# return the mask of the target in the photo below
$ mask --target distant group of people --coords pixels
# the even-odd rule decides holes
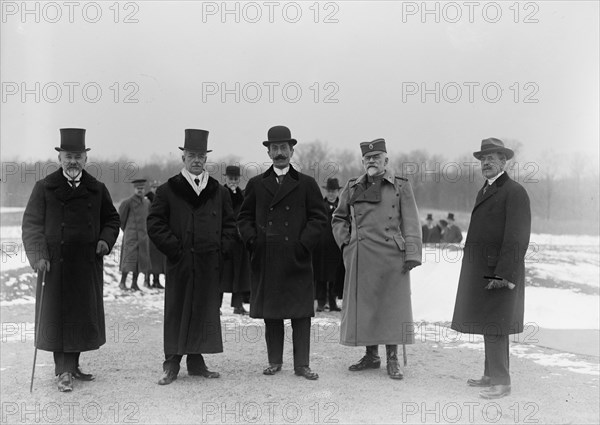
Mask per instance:
[[[121,267],[125,281],[128,273],[151,275],[158,280],[152,261],[140,261],[139,251],[150,257],[150,241],[165,258],[164,351],[163,372],[158,384],[167,385],[177,379],[182,358],[186,356],[188,375],[217,379],[221,374],[208,369],[203,354],[223,352],[220,312],[223,291],[232,292],[232,305],[241,315],[242,301],[250,290],[250,317],[264,320],[268,364],[262,374],[275,375],[283,369],[284,319],[291,319],[294,373],[311,381],[320,378],[310,367],[310,333],[316,295],[318,309],[338,310],[336,299],[343,278],[343,302],[340,327],[340,344],[366,347],[365,355],[348,369],[353,372],[380,368],[379,345],[385,345],[387,375],[394,380],[405,377],[398,358],[398,345],[414,343],[410,271],[422,263],[422,242],[431,243],[430,234],[436,233],[431,214],[427,225],[422,227],[410,182],[390,169],[385,139],[360,143],[364,173],[349,180],[342,189],[335,178],[327,181],[325,199],[315,179],[296,170],[290,163],[297,142],[285,125],[270,128],[263,144],[273,164],[267,171],[250,179],[243,193],[239,188],[239,167],[227,166],[225,186],[209,175],[204,166],[208,155],[208,130],[185,129],[181,171],[156,188],[152,196],[143,196],[145,181],[134,181],[134,195],[122,203],[118,214],[106,186],[84,170],[87,154],[84,129],[61,129],[61,146],[56,148],[62,168],[36,183],[23,216],[23,240],[31,266],[39,272],[36,299],[36,347],[53,352],[59,391],[73,391],[73,379],[91,381],[95,376],[82,372],[79,363],[80,352],[97,349],[106,342],[103,299],[103,258],[114,247],[121,227],[124,233]],[[474,155],[480,161],[485,183],[477,194],[468,230],[451,328],[457,331],[484,335],[485,354],[483,377],[466,381],[469,386],[484,387],[479,395],[490,400],[511,394],[508,335],[523,331],[524,293],[524,258],[529,241],[531,219],[527,192],[503,171],[513,153],[501,140],[489,138]],[[439,230],[439,241],[460,242],[462,237],[451,212]]]
[[[463,240],[462,232],[458,225],[455,224],[454,214],[450,211],[446,219],[439,220],[437,224],[434,224],[433,215],[429,213],[425,219],[425,223],[422,227],[422,237],[423,243],[430,244],[436,244],[440,243],[444,244],[449,243],[459,243]]]

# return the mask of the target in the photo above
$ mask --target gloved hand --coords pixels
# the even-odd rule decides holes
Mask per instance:
[[[34,265],[34,269],[39,272],[43,272],[45,271],[49,272],[50,270],[50,261],[45,259],[41,259]]]
[[[402,274],[405,274],[414,268],[420,265],[420,263],[416,261],[412,260],[408,260],[404,262],[402,270]]]
[[[488,284],[485,289],[496,289],[508,287],[510,290],[514,289],[516,285],[509,281],[503,278],[501,280],[491,279],[490,279]]]
[[[109,250],[108,244],[103,240],[99,240],[97,244],[96,253],[98,255],[103,256],[107,254],[108,254]]]

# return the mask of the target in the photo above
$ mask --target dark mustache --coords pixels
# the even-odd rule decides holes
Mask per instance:
[[[274,159],[278,160],[282,160],[287,159],[287,157],[283,155],[277,155]]]

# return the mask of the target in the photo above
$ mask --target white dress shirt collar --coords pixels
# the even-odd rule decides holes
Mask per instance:
[[[273,166],[273,169],[277,176],[286,175],[289,171],[290,166],[289,165],[283,169],[279,169],[279,168]]]
[[[491,186],[500,176],[504,174],[504,171],[501,172],[492,178],[491,179],[487,179],[488,185],[489,186]]]
[[[74,180],[75,182],[75,186],[77,187],[79,186],[82,175],[82,172],[80,172],[76,177]],[[63,167],[62,172],[64,177],[66,178],[70,185],[73,180],[65,171]]]
[[[208,182],[208,172],[205,170],[198,176],[191,173],[184,167],[181,171],[181,173],[185,179],[186,179],[197,195],[199,195],[206,186]],[[193,181],[198,178],[200,181],[198,185]]]

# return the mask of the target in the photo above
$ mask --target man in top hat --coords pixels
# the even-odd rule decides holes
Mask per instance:
[[[120,260],[120,270],[122,274],[119,288],[126,291],[126,281],[128,273],[132,272],[132,278],[131,291],[140,291],[137,282],[139,273],[143,273],[148,280],[151,267],[146,220],[149,212],[150,202],[144,195],[146,179],[136,179],[132,181],[134,190],[134,194],[120,204],[119,209],[121,228],[124,232],[122,240],[122,246]]]
[[[73,391],[73,379],[92,381],[95,376],[82,372],[79,363],[80,353],[97,349],[105,343],[105,320],[103,302],[103,257],[109,253],[115,243],[119,233],[119,217],[106,186],[84,170],[89,149],[85,145],[85,129],[60,129],[61,145],[57,149],[61,168],[35,184],[23,216],[22,235],[25,249],[31,266],[38,271],[38,282],[36,292],[36,322],[40,327],[35,344],[38,349],[54,352],[55,373],[58,377],[58,390],[63,391]],[[46,280],[42,305],[40,305],[42,288],[41,279],[45,271]]]
[[[149,249],[151,269],[145,278],[145,286],[149,288],[164,289],[160,282],[160,274],[166,275],[166,257],[161,253],[153,242],[149,239]],[[150,189],[145,196],[152,204],[157,189],[160,185],[159,180],[153,180],[150,184]],[[150,275],[152,279],[150,282]]]
[[[263,143],[273,164],[266,172],[249,180],[245,190],[245,197],[238,219],[238,228],[251,256],[251,268],[252,272],[250,314],[252,318],[264,318],[269,365],[262,373],[272,376],[281,370],[283,361],[284,327],[283,319],[291,319],[293,334],[294,370],[296,375],[312,380],[318,379],[318,374],[312,372],[309,366],[310,334],[311,318],[314,314],[314,297],[311,253],[318,241],[327,219],[319,187],[314,178],[298,172],[290,163],[297,141],[291,137],[290,129],[283,126],[275,126],[268,130],[268,140]]]
[[[159,249],[167,258],[167,283],[165,293],[164,344],[165,360],[163,364],[163,374],[157,384],[166,385],[177,379],[182,356],[186,355],[188,375],[198,375],[209,378],[218,378],[220,374],[208,370],[203,357],[203,353],[219,353],[223,351],[219,310],[221,298],[220,267],[223,253],[227,251],[228,241],[235,237],[236,229],[229,193],[204,168],[207,158],[208,131],[187,128],[182,152],[183,170],[158,188],[147,219],[149,236]]]
[[[425,243],[439,243],[441,240],[441,229],[438,224],[434,225],[433,220],[432,214],[427,214],[426,220],[426,224],[422,225],[422,241],[425,245]]]
[[[460,243],[463,239],[461,230],[455,223],[454,214],[449,211],[447,218],[447,227],[444,233],[442,240],[443,243]]]
[[[313,264],[317,303],[317,312],[324,312],[328,300],[329,303],[329,311],[341,311],[336,302],[336,282],[338,282],[338,275],[342,261],[340,251],[333,236],[331,224],[333,213],[339,202],[338,196],[340,188],[338,178],[329,178],[323,187],[326,191],[326,195],[323,199],[328,216],[326,227],[321,233],[319,241],[313,253]]]
[[[246,294],[250,292],[250,263],[249,257],[238,231],[234,242],[231,247],[228,257],[224,260],[222,276],[222,290],[232,294],[231,299],[231,305],[234,314],[246,315],[248,314],[243,305],[243,301]],[[240,209],[244,199],[243,192],[239,186],[241,173],[240,172],[240,167],[231,165],[226,167],[225,176],[226,181],[224,185],[231,196],[234,216],[237,221]]]
[[[512,180],[505,171],[506,161],[512,158],[514,154],[500,139],[490,138],[482,141],[480,151],[474,152],[474,156],[480,161],[485,182],[482,188],[477,194],[468,229],[451,328],[459,332],[483,335],[485,351],[484,373],[480,379],[468,379],[468,386],[487,387],[480,392],[480,396],[487,399],[501,398],[511,393],[511,383],[509,369],[509,335],[523,332],[525,272],[524,261],[530,238],[531,218],[529,198],[525,189],[518,183]]]
[[[366,173],[360,176],[350,179],[342,191],[339,204],[333,215],[332,225],[335,238],[341,249],[345,267],[344,304],[341,320],[341,343],[350,346],[366,346],[366,354],[358,363],[350,366],[349,370],[356,371],[380,367],[381,362],[378,352],[378,344],[386,345],[387,372],[391,379],[403,379],[403,373],[398,362],[397,353],[398,344],[412,344],[414,340],[410,282],[410,270],[421,264],[422,246],[421,226],[413,191],[407,179],[394,175],[388,164],[386,144],[384,138],[371,141],[361,143],[362,160]]]

